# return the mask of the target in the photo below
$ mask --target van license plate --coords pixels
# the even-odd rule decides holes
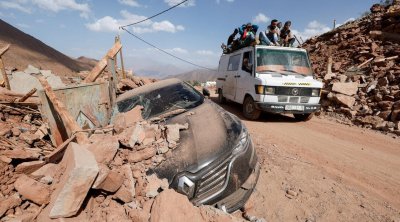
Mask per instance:
[[[285,110],[293,110],[300,111],[304,111],[304,106],[298,105],[286,105],[285,108]]]

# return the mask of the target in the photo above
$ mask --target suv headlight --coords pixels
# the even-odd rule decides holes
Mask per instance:
[[[314,97],[319,97],[320,95],[321,90],[319,89],[312,89],[312,91],[311,96]]]
[[[247,147],[250,141],[249,134],[245,126],[242,126],[242,131],[240,135],[236,145],[232,151],[232,154],[235,155],[244,151]]]

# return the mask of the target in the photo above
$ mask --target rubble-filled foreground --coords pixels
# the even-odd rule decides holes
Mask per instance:
[[[238,219],[211,207],[203,206],[198,208],[193,206],[186,197],[168,188],[168,181],[159,179],[156,175],[146,175],[147,170],[151,167],[158,164],[168,157],[179,141],[179,131],[187,129],[190,125],[167,125],[159,124],[156,119],[151,122],[142,120],[137,108],[128,113],[119,115],[115,125],[96,130],[90,135],[88,144],[79,144],[71,141],[66,147],[61,146],[54,148],[48,140],[47,130],[38,113],[25,108],[17,109],[2,105],[0,115],[1,120],[0,133],[0,217],[2,221],[46,221],[58,218],[75,221],[201,221],[229,221]],[[65,148],[65,153],[58,158]]]
[[[146,121],[142,119],[140,105],[127,113],[117,114],[114,118],[114,124],[92,130],[88,129],[77,131],[61,145],[55,147],[50,137],[50,129],[47,122],[43,121],[41,113],[37,109],[40,102],[36,96],[31,94],[26,102],[19,102],[31,88],[45,89],[48,94],[47,86],[61,83],[60,79],[49,72],[30,66],[23,72],[19,72],[14,69],[7,70],[14,92],[0,87],[0,221],[46,221],[62,219],[64,221],[224,221],[241,220],[210,206],[194,207],[186,197],[170,189],[167,179],[160,179],[154,174],[148,176],[148,170],[162,162],[171,155],[171,150],[179,146],[180,130],[187,130],[190,126],[186,124],[166,125],[162,117]],[[155,81],[133,76],[118,81],[117,94]],[[96,81],[108,81],[104,75]],[[54,105],[61,112],[58,100]],[[18,81],[22,84],[15,84],[20,76],[26,76]],[[59,113],[62,119],[69,114]],[[54,99],[54,93],[46,95]]]
[[[333,112],[344,115],[355,124],[400,135],[399,123],[400,119],[400,57],[400,1],[396,0],[388,7],[377,4],[371,8],[371,14],[358,20],[351,22],[321,36],[308,40],[303,46],[309,51],[314,70],[318,77],[324,81],[325,87],[322,103],[323,110],[327,112]]]

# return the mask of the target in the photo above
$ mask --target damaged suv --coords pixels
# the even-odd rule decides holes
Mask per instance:
[[[170,79],[143,86],[125,93],[118,97],[115,108],[117,112],[127,112],[139,105],[143,107],[141,116],[145,119],[162,116],[166,118],[166,124],[189,124],[189,129],[181,132],[181,138],[177,148],[172,151],[172,155],[163,162],[151,170],[161,178],[167,178],[171,188],[185,195],[196,205],[206,204],[216,206],[228,212],[232,212],[242,207],[250,196],[257,182],[259,174],[259,165],[257,161],[257,156],[247,129],[236,116],[227,112],[206,98],[188,84],[176,79]]]

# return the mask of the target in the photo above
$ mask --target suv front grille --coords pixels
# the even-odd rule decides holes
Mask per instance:
[[[211,195],[223,189],[228,178],[229,164],[229,157],[228,159],[212,170],[203,176],[201,178],[199,181],[198,186],[195,197],[201,199],[202,199]]]

